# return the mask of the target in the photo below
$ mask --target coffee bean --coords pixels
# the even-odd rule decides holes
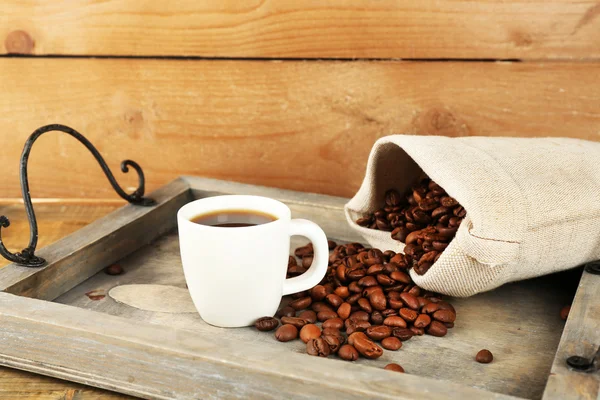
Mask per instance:
[[[366,269],[362,267],[354,267],[356,268],[349,269],[346,273],[347,278],[353,281],[357,281],[364,277],[366,274]]]
[[[298,330],[295,326],[287,324],[280,327],[279,327],[275,333],[275,336],[277,340],[283,342],[287,342],[296,339],[298,336]]]
[[[381,291],[375,291],[369,296],[369,300],[372,306],[375,310],[382,311],[386,309],[387,305],[387,301],[383,292]]]
[[[258,319],[255,323],[255,327],[260,331],[271,331],[273,330],[279,326],[279,322],[276,318],[270,317],[263,317]]]
[[[284,324],[290,324],[294,326],[299,329],[303,327],[303,326],[307,324],[307,321],[299,317],[282,317],[280,321]]]
[[[384,318],[380,312],[379,311],[375,311],[371,313],[370,321],[372,325],[382,325],[383,323]]]
[[[369,321],[370,317],[368,313],[364,311],[357,311],[350,314],[349,318],[357,321]]]
[[[362,289],[358,284],[357,282],[351,282],[348,286],[350,292],[355,294],[359,294],[362,293]]]
[[[330,319],[337,318],[338,318],[338,316],[336,312],[331,310],[324,310],[317,313],[317,320],[321,322],[323,322]]]
[[[351,313],[351,304],[346,302],[345,302],[340,305],[340,306],[337,311],[338,316],[343,320],[348,319]]]
[[[301,258],[305,256],[312,255],[313,255],[313,250],[312,246],[306,245],[307,246],[300,247],[295,250],[295,256]]]
[[[419,308],[421,308],[427,304],[431,303],[430,302],[427,298],[420,296],[416,298],[418,299],[419,304]]]
[[[391,316],[396,316],[398,315],[398,311],[393,309],[386,309],[382,311],[381,310],[381,314],[384,318],[384,319]]]
[[[339,265],[336,269],[336,276],[341,282],[345,282],[347,279],[347,274],[348,268],[344,265]]]
[[[349,335],[356,332],[363,332],[372,325],[369,322],[365,321],[358,321],[351,319],[347,319],[344,324],[346,328],[346,333]]]
[[[384,319],[383,324],[388,326],[395,327],[406,328],[407,326],[406,321],[402,318],[399,316],[391,316]]]
[[[392,330],[389,326],[381,325],[379,326],[373,326],[369,327],[365,330],[365,334],[371,339],[373,340],[380,341],[390,336],[391,336]]]
[[[409,328],[414,335],[416,335],[420,336],[424,334],[425,332],[426,331],[422,328],[418,328],[414,326],[413,326]]]
[[[323,328],[322,331],[322,336],[325,335],[331,335],[338,336],[338,338],[343,336],[339,329],[333,328]]]
[[[395,338],[396,337],[402,341],[405,341],[411,339],[414,335],[414,333],[410,330],[411,329],[398,327],[399,328],[395,328],[392,330],[392,334]]]
[[[395,190],[393,189],[389,189],[385,194],[385,204],[393,207],[397,206],[401,204],[402,198],[400,194]]]
[[[297,263],[297,259],[293,256],[290,255],[288,259],[288,270],[290,267],[294,267],[298,265]]]
[[[442,337],[446,335],[447,333],[447,328],[443,323],[433,320],[430,324],[428,330],[427,328],[427,333],[433,336]]]
[[[368,226],[371,222],[371,218],[369,217],[362,217],[358,219],[357,218],[356,223],[360,226]]]
[[[293,317],[296,315],[296,310],[291,307],[287,306],[286,306],[278,310],[278,311],[276,315],[281,318],[282,317],[284,316]]]
[[[382,264],[374,264],[369,267],[367,271],[367,275],[371,276],[379,274],[385,271],[385,266]]]
[[[456,315],[450,310],[445,310],[441,309],[433,313],[433,318],[438,321],[451,323],[455,321]]]
[[[358,306],[364,311],[368,313],[371,313],[372,311],[372,307],[369,301],[365,298],[359,298],[357,302]]]
[[[329,328],[342,329],[344,326],[344,321],[340,318],[333,318],[327,320],[323,322],[322,327],[325,328]]]
[[[367,287],[376,286],[378,283],[375,277],[371,276],[365,276],[358,281],[358,285],[362,287]]]
[[[399,316],[406,321],[411,322],[415,321],[419,315],[416,311],[408,308],[401,308],[399,311]]]
[[[329,240],[328,239],[328,244],[329,250],[333,250],[333,249],[338,246],[337,245],[335,241]]]
[[[301,266],[293,266],[288,268],[287,273],[288,277],[295,277],[301,275],[307,271],[307,269]]]
[[[347,298],[346,301],[348,303],[352,305],[356,303],[361,297],[362,299],[362,294],[360,293],[355,293]]]
[[[568,306],[564,306],[560,311],[560,317],[561,319],[566,321],[568,317],[571,307],[570,305],[566,305]]]
[[[312,304],[312,298],[307,296],[293,301],[289,303],[289,306],[295,309],[296,310],[303,310],[307,308]]]
[[[404,307],[404,303],[402,300],[398,299],[391,299],[391,297],[388,301],[388,303],[389,307],[393,309],[398,310],[403,307]]]
[[[353,332],[355,333],[348,334],[348,344],[353,345],[356,338],[361,338],[368,339],[368,336],[363,332]]]
[[[481,349],[477,354],[475,358],[477,362],[487,364],[487,363],[491,363],[493,360],[493,355],[490,351],[486,349]]]
[[[339,286],[334,290],[334,293],[343,299],[349,298],[348,297],[351,295],[347,286]]]
[[[378,249],[369,249],[368,252],[367,265],[370,266],[376,264],[382,264],[383,262],[383,252],[382,252]]]
[[[385,338],[381,341],[381,346],[385,349],[393,351],[399,350],[402,346],[402,341],[396,337],[392,336]]]
[[[457,206],[459,204],[456,199],[453,198],[448,196],[444,196],[440,199],[440,204],[441,202],[442,206],[450,208],[453,207]]]
[[[413,286],[408,292],[408,294],[410,294],[416,297],[420,296],[421,290],[421,288],[417,286]]]
[[[425,328],[431,323],[431,319],[429,315],[425,314],[420,314],[416,319],[414,322],[414,326],[417,328]]]
[[[400,297],[401,299],[407,307],[412,309],[414,310],[418,310],[419,308],[419,302],[417,299],[417,297],[410,293],[401,293]]]
[[[314,339],[320,337],[321,335],[321,330],[317,325],[311,324],[305,324],[300,331],[299,335],[301,340],[305,343],[307,343],[310,339]]]
[[[112,264],[105,269],[105,273],[109,275],[119,275],[123,274],[124,270],[121,266],[120,264]]]
[[[456,310],[454,308],[451,304],[444,301],[440,301],[436,304],[438,304],[440,310],[449,310],[453,313],[456,314]]]
[[[411,232],[405,227],[396,227],[396,228],[392,230],[391,235],[392,239],[402,242],[405,242],[407,235]]]
[[[427,314],[433,314],[437,311],[439,310],[439,305],[436,303],[428,303],[421,308],[421,312]]]
[[[307,354],[314,356],[324,357],[328,357],[330,353],[330,347],[328,343],[323,338],[319,337],[317,338],[313,338],[306,342],[306,346]]]
[[[387,365],[383,368],[386,370],[402,373],[406,372],[405,371],[401,365],[395,363],[391,363]]]
[[[367,287],[363,289],[362,294],[362,296],[366,298],[370,297],[373,293],[378,292],[382,294],[383,294],[383,291],[381,287],[379,286],[370,286],[372,287]]]
[[[398,300],[402,300],[400,298],[400,295],[401,293],[397,291],[389,291],[387,294],[388,299]],[[403,306],[403,303],[402,304]]]
[[[407,284],[411,283],[412,281],[409,275],[406,273],[402,271],[395,271],[390,273],[390,278],[394,279],[394,280],[402,283]]]
[[[321,312],[322,311],[326,311],[333,312],[333,309],[328,305],[324,303],[320,302],[316,302],[311,305],[311,309],[317,313]]]
[[[302,266],[305,268],[309,268],[311,265],[313,260],[313,256],[311,255],[307,256],[302,257]]]
[[[361,337],[357,337],[354,341],[353,345],[360,354],[366,358],[373,359],[379,358],[383,353],[383,349],[376,344],[372,340]]]
[[[305,291],[301,291],[303,292],[299,292],[291,294],[290,297],[293,299],[298,299],[303,298],[307,296],[307,292]]]
[[[347,344],[341,346],[338,352],[338,356],[342,359],[348,361],[354,361],[358,359],[359,358],[359,354],[355,347],[354,346]]]
[[[332,335],[322,335],[321,338],[329,345],[330,349],[330,353],[333,354],[337,353],[342,344],[338,336]]]
[[[298,314],[298,318],[300,318],[304,320],[308,323],[315,323],[317,320],[317,315],[314,311],[310,310],[307,310],[303,311]]]
[[[452,322],[448,323],[444,323],[445,326],[449,329],[454,328],[454,323]]]
[[[341,297],[335,294],[330,294],[326,296],[326,301],[335,308],[338,308],[344,301]]]
[[[313,300],[318,302],[319,301],[323,300],[326,296],[327,295],[325,287],[321,285],[317,285],[310,290],[310,294]]]
[[[385,261],[389,262],[391,258],[395,256],[397,254],[393,251],[391,250],[387,250],[383,252],[384,258]]]

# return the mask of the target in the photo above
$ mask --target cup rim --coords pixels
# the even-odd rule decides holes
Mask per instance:
[[[177,215],[178,223],[188,223],[193,226],[200,229],[226,230],[228,231],[237,230],[260,229],[264,227],[268,227],[283,221],[291,219],[291,211],[287,205],[280,201],[272,198],[262,196],[250,195],[217,195],[194,200],[185,204],[179,208]],[[202,225],[193,222],[189,219],[203,212],[209,213],[220,209],[233,210],[247,210],[270,214],[278,218],[277,219],[263,224],[258,225],[230,228],[232,227],[222,227],[207,225]],[[259,201],[265,204],[261,207],[249,205],[249,203],[253,203],[257,204]],[[199,204],[205,205],[204,209],[200,208]],[[197,211],[190,211],[193,209]],[[189,214],[194,213],[194,215]]]

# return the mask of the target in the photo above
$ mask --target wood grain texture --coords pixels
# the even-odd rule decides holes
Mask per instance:
[[[78,384],[49,377],[39,375],[24,371],[16,370],[4,367],[0,367],[0,398],[10,400],[29,400],[33,399],[38,400],[133,400],[133,397],[104,390]]]
[[[131,158],[143,166],[151,190],[181,175],[190,174],[348,197],[354,194],[361,182],[370,148],[377,138],[393,133],[430,134],[453,136],[566,136],[600,141],[600,63],[329,62],[285,62],[157,60],[137,59],[0,59],[0,87],[4,88],[0,101],[0,120],[4,132],[0,137],[0,172],[3,178],[3,197],[20,197],[18,165],[23,144],[32,131],[42,125],[59,122],[79,130],[95,144],[115,171],[122,159]],[[50,132],[36,142],[30,161],[31,195],[39,197],[118,198],[89,153],[80,144],[65,134]],[[124,187],[135,185],[135,177],[115,172]]]
[[[469,400],[514,398],[452,383],[439,381],[410,374],[399,374],[362,365],[308,356],[292,352],[285,352],[285,362],[281,361],[282,347],[249,346],[244,342],[225,340],[220,335],[202,336],[193,331],[149,323],[143,323],[79,308],[4,293],[0,293],[0,313],[3,323],[0,329],[0,338],[5,345],[0,355],[0,364],[124,392],[146,398],[159,399],[186,399],[236,397],[240,398],[285,399],[362,399],[375,396],[382,399],[438,399],[445,396]]]
[[[96,204],[81,204],[57,203],[33,204],[38,221],[39,235],[38,248],[42,248],[50,245],[81,228],[115,210],[117,206],[112,204],[106,205],[96,202]],[[8,217],[11,223],[10,227],[2,230],[2,239],[4,243],[11,252],[20,251],[28,245],[30,229],[23,205],[14,201],[10,204],[0,205],[0,214]],[[10,262],[0,257],[0,267],[7,266]],[[120,201],[119,207],[123,205],[124,201]]]
[[[576,355],[589,358],[595,354],[600,345],[600,305],[598,300],[600,296],[600,276],[584,272],[560,342],[544,394],[543,400],[595,400],[600,398],[600,373],[584,373],[570,370],[565,362],[568,357]]]
[[[438,1],[384,0],[373,2],[357,0],[343,0],[332,3],[315,0],[256,0],[240,2],[212,0],[199,2],[191,0],[174,2],[167,7],[159,2],[138,2],[130,0],[93,1],[10,0],[4,2],[0,22],[1,51],[9,53],[79,55],[124,55],[229,57],[408,58],[537,59],[541,58],[586,59],[600,57],[600,43],[597,39],[600,32],[600,10],[595,1],[541,0]]]
[[[48,300],[52,300],[106,267],[174,228],[176,224],[176,212],[184,204],[190,200],[191,196],[187,183],[182,180],[177,180],[149,194],[158,203],[152,207],[146,207],[127,205],[79,230],[74,234],[36,252],[37,255],[46,259],[47,264],[40,268],[26,268],[11,263],[0,270],[0,290],[18,295]]]

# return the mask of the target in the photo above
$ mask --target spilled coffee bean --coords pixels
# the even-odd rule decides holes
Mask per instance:
[[[255,323],[255,327],[260,331],[271,331],[278,327],[279,326],[279,322],[276,318],[270,317],[265,317],[258,319]]]

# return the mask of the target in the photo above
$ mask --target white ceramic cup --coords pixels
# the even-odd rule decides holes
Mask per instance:
[[[179,210],[177,215],[181,256],[185,277],[194,305],[205,322],[219,327],[239,327],[252,325],[258,318],[275,314],[280,303],[282,296],[306,290],[318,284],[326,274],[329,253],[326,235],[320,227],[311,221],[300,219],[291,219],[291,211],[286,205],[276,200],[259,196],[228,195],[205,198],[188,203]],[[196,216],[220,211],[245,210],[269,214],[277,218],[275,221],[249,227],[218,227],[199,224],[191,221]],[[293,234],[307,237],[313,243],[314,255],[312,264],[308,271],[297,277],[286,279],[286,274],[290,249],[290,238]]]

